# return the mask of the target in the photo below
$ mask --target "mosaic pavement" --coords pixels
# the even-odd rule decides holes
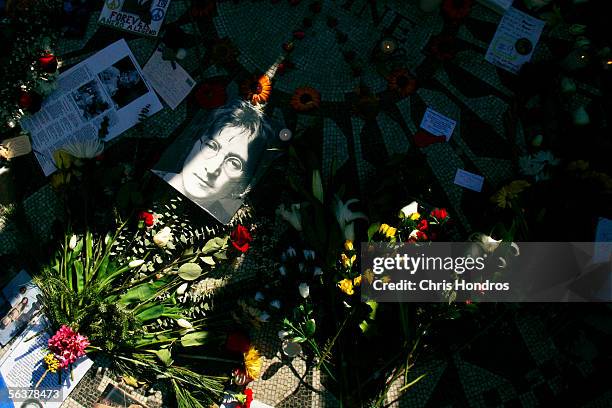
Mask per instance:
[[[201,38],[181,63],[196,79],[221,78],[227,83],[229,97],[238,95],[238,83],[249,74],[265,72],[281,53],[281,47],[304,18],[312,16],[312,25],[291,56],[296,68],[276,77],[269,112],[293,129],[315,126],[324,135],[321,145],[316,147],[322,158],[322,173],[327,182],[335,171],[342,178],[355,181],[348,189],[362,200],[377,183],[376,172],[391,156],[417,149],[434,176],[434,186],[443,192],[443,200],[433,205],[450,205],[465,230],[496,186],[513,176],[512,160],[518,152],[524,151],[526,142],[521,125],[512,114],[512,77],[482,59],[500,16],[477,3],[466,22],[457,30],[458,52],[452,61],[438,62],[427,52],[431,39],[447,28],[439,15],[421,13],[415,0],[378,1],[357,0],[323,1],[321,11],[313,17],[306,0],[293,7],[288,1],[217,1],[217,12],[196,23],[190,15],[190,1],[173,0],[166,20]],[[562,401],[573,406],[608,407],[612,397],[601,380],[608,377],[610,354],[602,335],[610,336],[609,308],[599,313],[576,313],[562,307],[522,307],[496,320],[493,313],[482,313],[494,321],[474,328],[475,338],[447,330],[448,344],[437,344],[438,352],[415,367],[410,379],[426,372],[427,376],[404,395],[397,393],[402,384],[395,384],[388,396],[389,407],[534,407]],[[275,327],[266,327],[258,333],[255,340],[265,352],[265,373],[253,386],[257,399],[279,408],[334,407],[338,405],[321,384],[321,374],[299,356],[291,361],[281,355]],[[140,38],[97,26],[98,10],[91,13],[87,34],[81,39],[62,41],[56,53],[64,56],[66,66],[74,63],[124,36],[140,64],[144,65],[157,45],[157,40]],[[46,240],[52,221],[59,216],[59,202],[39,174],[33,172],[22,214],[33,235]],[[190,97],[174,111],[167,108],[147,121],[147,131],[131,129],[120,139],[145,138],[172,140],[197,109]],[[450,141],[418,149],[411,147],[426,106],[458,121]],[[118,380],[94,367],[64,406],[89,408],[105,383]],[[407,98],[389,94],[384,77],[390,66],[406,68],[418,79],[419,90]],[[296,86],[314,86],[322,95],[322,106],[316,113],[296,114],[287,103]],[[31,238],[18,232],[18,222],[0,216],[0,255],[15,253],[21,243]],[[218,66],[211,63],[211,44],[222,38],[228,38],[238,51],[237,64]],[[377,112],[361,116],[351,113],[357,87],[366,86],[380,101]],[[457,167],[485,176],[483,193],[472,193],[452,184]],[[389,59],[371,58],[382,38],[393,38],[399,48]],[[361,78],[355,78],[343,53],[351,50],[362,71]],[[547,58],[546,40],[536,49],[535,60]],[[544,32],[544,37],[564,38],[564,32]],[[333,30],[327,21],[338,20]],[[339,42],[338,32],[347,36]]]

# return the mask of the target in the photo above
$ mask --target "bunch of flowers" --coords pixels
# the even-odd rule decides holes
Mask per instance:
[[[75,362],[80,357],[86,355],[86,349],[90,344],[86,336],[84,336],[76,332],[71,328],[63,324],[60,329],[48,341],[48,346],[49,350],[59,362],[59,368],[66,368]]]
[[[400,220],[399,224],[395,227],[385,224],[376,223],[370,226],[368,234],[369,241],[398,242],[407,242],[411,243],[433,241],[439,240],[445,237],[445,228],[450,219],[448,211],[444,208],[434,208],[424,217],[419,211],[419,205],[415,200],[401,209],[398,215]]]

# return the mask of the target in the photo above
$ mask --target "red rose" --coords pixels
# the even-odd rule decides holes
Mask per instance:
[[[428,239],[427,234],[422,231],[417,231],[416,234],[417,239],[423,241]]]
[[[138,219],[143,221],[145,226],[150,227],[154,225],[154,218],[153,214],[145,211],[141,211],[138,215]]]
[[[418,230],[420,231],[424,231],[428,229],[428,223],[426,219],[422,219],[419,223],[417,227]]]
[[[431,216],[439,221],[445,220],[448,216],[448,213],[446,209],[442,208],[437,208],[433,210],[432,210],[430,214]]]
[[[239,224],[230,235],[231,240],[234,247],[239,251],[243,253],[249,249],[250,243],[252,241],[252,237],[250,233],[247,228]]]
[[[201,84],[195,91],[195,98],[200,107],[207,109],[215,109],[225,104],[227,99],[226,91],[224,85],[217,81],[209,81]]]
[[[473,0],[445,0],[442,6],[442,11],[449,19],[454,20],[460,20],[468,16],[471,10],[473,4]]]
[[[244,353],[248,351],[251,345],[249,340],[247,336],[239,332],[235,332],[228,335],[225,346],[227,351],[238,353]]]
[[[252,389],[246,389],[244,392],[245,396],[246,394],[246,400],[244,405],[243,403],[243,407],[246,408],[250,408],[251,404],[253,400],[253,393]]]
[[[46,54],[38,59],[39,64],[42,70],[47,73],[55,73],[58,67],[58,62],[56,57],[52,54]]]

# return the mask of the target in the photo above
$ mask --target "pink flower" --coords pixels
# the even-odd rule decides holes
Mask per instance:
[[[60,329],[48,341],[48,348],[55,356],[59,360],[61,368],[65,368],[76,361],[80,357],[86,354],[85,350],[90,344],[86,336],[83,336],[77,333],[69,327],[63,324]]]

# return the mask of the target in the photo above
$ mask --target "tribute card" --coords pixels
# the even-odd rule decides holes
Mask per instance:
[[[484,177],[464,170],[462,169],[458,169],[455,178],[454,183],[462,187],[478,192],[480,192],[482,189],[484,181]]]
[[[495,34],[486,54],[485,59],[490,62],[499,67],[515,74],[519,72],[523,64],[530,60],[545,25],[545,22],[529,15],[512,7],[510,7],[502,18]]]
[[[5,346],[16,336],[21,332],[34,315],[38,313],[42,307],[42,302],[39,288],[34,284],[29,274],[25,271],[21,271],[2,289],[0,299],[0,345]]]
[[[420,127],[435,136],[445,136],[447,142],[450,139],[453,133],[456,126],[456,121],[443,115],[428,107],[421,122]]]

